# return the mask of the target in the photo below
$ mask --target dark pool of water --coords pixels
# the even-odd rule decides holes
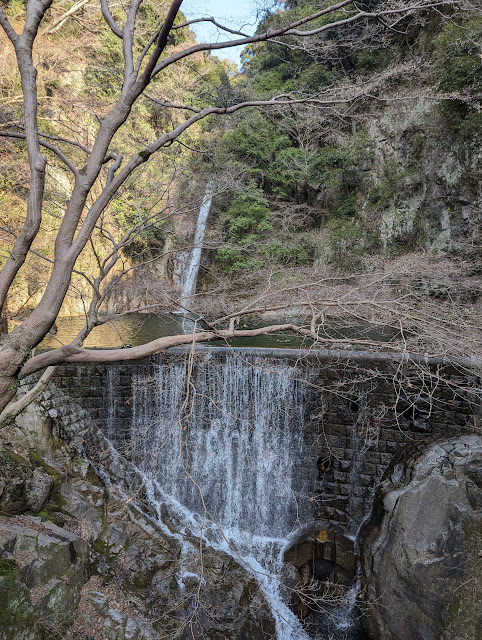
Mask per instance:
[[[124,346],[139,346],[157,338],[176,334],[191,333],[193,328],[192,321],[175,314],[162,315],[133,313],[111,321],[95,328],[84,342],[86,348],[116,348]],[[363,340],[387,342],[395,338],[397,333],[391,327],[348,326],[338,322],[331,322],[320,335],[321,339]],[[312,340],[284,332],[249,338],[238,338],[228,341],[233,346],[241,347],[288,348],[308,348],[313,344]],[[83,327],[85,321],[82,316],[61,318],[57,320],[55,335],[48,335],[40,345],[40,349],[51,349],[71,342]],[[241,322],[238,328],[249,328],[289,322],[290,320],[279,318],[256,324],[249,322]],[[221,346],[225,343],[219,341],[211,344]]]

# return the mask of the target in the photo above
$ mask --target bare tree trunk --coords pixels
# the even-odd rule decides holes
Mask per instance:
[[[0,340],[0,361],[2,365],[0,369],[0,411],[3,410],[14,396],[16,392],[18,381],[18,375],[25,358],[24,354],[10,345],[8,339],[8,335]]]
[[[21,78],[22,90],[24,101],[24,112],[26,139],[31,180],[28,201],[26,218],[22,229],[19,234],[6,264],[0,272],[0,312],[2,311],[9,289],[17,273],[24,263],[29,250],[40,229],[45,181],[46,158],[40,152],[38,123],[37,114],[38,110],[37,91],[37,71],[33,63],[32,51],[34,42],[40,22],[53,0],[41,0],[35,8],[33,2],[28,2],[25,26],[21,35],[17,35],[8,22],[2,18],[2,25],[15,48]]]

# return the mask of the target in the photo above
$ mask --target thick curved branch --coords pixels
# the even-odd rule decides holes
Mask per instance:
[[[124,76],[126,82],[134,71],[133,51],[134,39],[134,33],[137,14],[142,0],[132,0],[129,9],[126,21],[123,30],[122,29],[123,37],[124,69]]]
[[[54,0],[27,0],[26,17],[24,28],[21,38],[24,44],[28,47],[32,46],[38,31],[39,26],[47,11],[50,7],[53,1]]]
[[[1,6],[0,6],[0,23],[10,41],[15,45],[16,42],[19,36],[9,21]]]
[[[138,81],[139,90],[143,90],[149,83],[156,65],[161,55],[167,46],[169,35],[183,0],[174,0],[171,5],[166,15],[165,21],[159,31],[155,48],[148,61],[146,67]]]
[[[121,165],[123,157],[122,155],[118,154],[117,156],[113,156],[115,157],[115,161],[113,165],[108,169],[107,184],[108,185],[111,183],[114,178],[115,173]]]
[[[0,274],[0,315],[10,287],[15,277],[24,263],[30,248],[39,231],[42,218],[42,209],[45,181],[46,158],[40,153],[38,123],[37,72],[33,62],[33,43],[42,17],[50,5],[52,0],[41,0],[37,3],[32,0],[27,3],[27,14],[23,33],[14,42],[16,58],[21,78],[22,91],[24,103],[25,137],[27,148],[31,179],[28,200],[26,218],[8,259]]]
[[[103,16],[106,22],[112,31],[115,35],[122,39],[123,35],[122,29],[117,25],[112,15],[108,6],[107,0],[101,0],[101,8]]]
[[[10,422],[18,415],[32,402],[40,395],[47,386],[57,369],[57,366],[51,366],[46,369],[36,384],[26,393],[17,400],[8,404],[0,414],[0,428],[4,426]]]
[[[155,355],[173,347],[188,345],[201,342],[210,342],[243,337],[253,337],[286,331],[291,331],[299,335],[311,338],[316,342],[323,342],[315,332],[290,323],[274,325],[252,329],[236,330],[232,321],[228,330],[208,331],[203,331],[193,334],[183,334],[170,336],[157,339],[143,345],[124,349],[83,349],[77,346],[67,345],[35,356],[26,362],[20,373],[20,379],[45,367],[51,367],[65,363],[89,363],[131,361]],[[426,355],[413,354],[402,351],[397,353],[391,352],[363,352],[351,350],[322,350],[316,348],[310,349],[315,357],[321,353],[334,358],[340,357],[344,358],[361,357],[371,360],[388,361],[409,361],[425,364],[455,364],[469,368],[480,367],[480,358],[453,358],[447,357],[439,358]]]
[[[172,347],[201,342],[221,340],[234,337],[253,337],[270,333],[289,330],[294,330],[298,332],[299,328],[291,324],[280,324],[251,330],[211,331],[204,331],[194,334],[183,334],[159,338],[143,345],[124,349],[83,349],[76,346],[68,345],[35,356],[26,362],[19,375],[23,377],[46,367],[64,363],[81,362],[105,362],[135,360],[162,352]]]

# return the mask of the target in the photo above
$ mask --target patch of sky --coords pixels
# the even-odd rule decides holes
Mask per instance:
[[[253,0],[237,0],[233,1],[225,0],[185,0],[180,8],[186,17],[190,20],[206,17],[213,17],[216,21],[232,30],[239,31],[247,35],[254,35],[257,25],[270,3]],[[196,34],[198,42],[219,42],[232,41],[243,37],[221,30],[210,22],[200,22],[192,25],[191,30]],[[223,48],[212,52],[219,58],[230,60],[240,67],[240,57],[243,46]]]

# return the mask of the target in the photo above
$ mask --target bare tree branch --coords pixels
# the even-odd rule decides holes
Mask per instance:
[[[70,17],[81,9],[90,0],[78,0],[69,10],[65,12],[56,20],[54,22],[51,28],[46,32],[49,34],[55,33],[57,31],[63,26],[68,19]]]
[[[205,22],[211,23],[218,28],[234,35],[238,35],[248,39],[249,35],[241,31],[232,29],[223,25],[216,21],[214,17],[207,17],[205,18],[199,18],[183,22],[183,23],[173,26],[173,30],[184,28],[193,24]]]
[[[74,175],[78,175],[78,170],[72,162],[68,158],[59,148],[54,145],[50,143],[45,141],[39,140],[39,145],[54,152],[57,156],[69,169]],[[16,132],[4,131],[0,130],[0,137],[15,138],[25,140],[26,138],[26,134]]]
[[[101,0],[101,7],[102,13],[106,22],[112,31],[115,35],[122,39],[123,37],[123,33],[122,29],[118,26],[113,17],[109,9],[107,0]]]
[[[0,23],[10,41],[15,45],[19,37],[19,36],[9,21],[2,7],[0,7]]]
[[[0,414],[0,428],[11,422],[19,414],[44,391],[57,369],[56,365],[46,368],[37,383],[16,401],[7,405]]]

